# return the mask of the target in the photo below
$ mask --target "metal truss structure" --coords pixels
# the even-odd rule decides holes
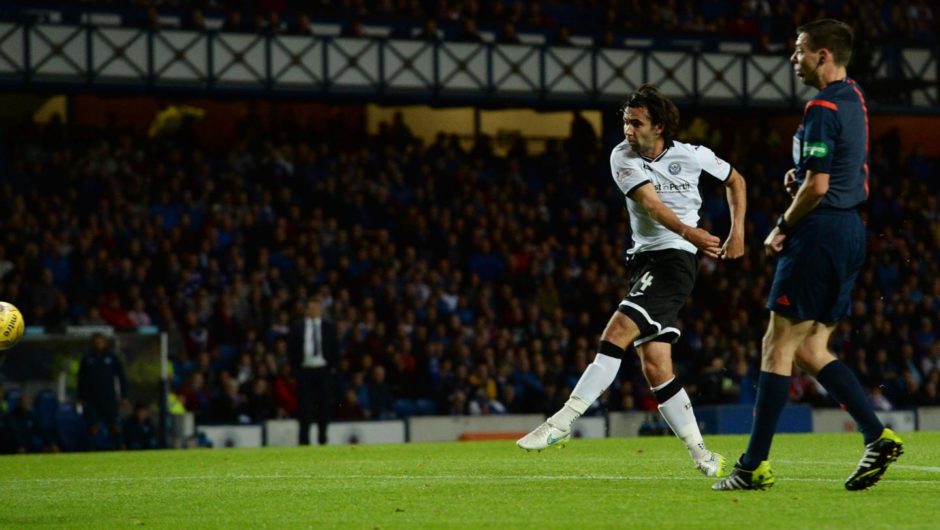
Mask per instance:
[[[640,84],[651,81],[680,103],[756,108],[797,108],[813,93],[796,79],[786,56],[645,49],[618,49],[532,45],[505,45],[384,39],[300,36],[167,30],[163,31],[110,27],[0,23],[0,86],[70,91],[181,91],[189,93],[238,94],[341,99],[354,98],[388,103],[422,101],[440,105],[494,105],[599,107],[618,101]],[[915,112],[940,111],[940,81],[937,48],[905,48],[877,51],[872,62],[874,78],[901,86],[904,96],[889,102]]]

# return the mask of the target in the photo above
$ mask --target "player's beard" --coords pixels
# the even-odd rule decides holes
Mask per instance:
[[[632,142],[629,138],[627,140],[630,145],[632,150],[637,153],[645,156],[645,152],[649,150],[650,146],[644,143],[639,136],[636,136]]]
[[[631,148],[634,152],[643,156],[649,157],[651,152],[654,148],[656,144],[656,140],[654,139],[649,140],[649,143],[642,143],[638,137],[635,142],[630,144]],[[628,143],[630,142],[628,139]]]

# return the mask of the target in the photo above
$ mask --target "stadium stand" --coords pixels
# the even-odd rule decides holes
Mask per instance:
[[[30,323],[53,331],[69,325],[105,324],[122,330],[150,324],[181,335],[184,346],[173,360],[172,391],[202,424],[223,421],[257,422],[296,415],[296,385],[285,355],[287,326],[309,293],[321,294],[342,335],[343,354],[334,391],[337,418],[370,419],[437,414],[550,413],[561,406],[597,346],[597,333],[624,292],[623,255],[629,230],[621,198],[608,180],[605,156],[611,146],[577,126],[565,141],[548,140],[544,152],[530,153],[523,138],[503,155],[484,134],[469,148],[456,136],[442,134],[424,143],[402,122],[384,124],[377,134],[335,123],[316,128],[288,119],[271,124],[250,113],[231,132],[236,141],[223,147],[201,141],[185,111],[151,131],[52,121],[42,127],[28,122],[2,146],[0,272],[0,299],[16,302]],[[508,19],[522,42],[555,42],[564,19],[572,45],[621,43],[648,30],[657,47],[686,46],[690,35],[704,48],[737,39],[761,50],[785,49],[797,23],[823,13],[838,12],[881,41],[936,43],[935,9],[922,0],[905,4],[834,0],[821,7],[805,2],[685,2],[675,12],[650,10],[636,2],[500,2],[342,2],[204,2],[186,9],[173,2],[152,2],[143,7],[116,8],[109,2],[8,2],[0,10],[3,20],[27,17],[46,22],[338,34],[360,22],[362,32],[420,38],[425,27],[452,41],[473,19],[485,41],[503,33]],[[857,288],[852,318],[841,325],[831,347],[851,366],[881,409],[940,405],[940,217],[937,160],[891,133],[872,139],[872,196],[866,207],[870,254]],[[788,142],[756,120],[741,129],[716,114],[694,122],[686,111],[683,139],[717,142],[750,181],[747,226],[748,253],[741,262],[720,266],[702,259],[701,278],[683,316],[684,329],[674,357],[696,404],[752,404],[767,286],[773,267],[758,245],[785,203],[778,183],[788,165]],[[40,431],[25,449],[84,449],[83,421],[72,406],[43,393],[31,408]],[[656,406],[635,362],[628,364],[595,410],[655,410]],[[721,188],[709,189],[702,211],[703,223],[719,234],[726,233],[727,214]],[[811,378],[796,376],[791,384],[791,401],[830,407]],[[1,426],[9,433],[22,396],[19,389],[6,387]],[[51,437],[52,425],[69,434],[68,443]]]
[[[570,33],[570,45],[602,45],[621,46],[628,40],[646,39],[657,47],[719,46],[719,41],[743,43],[755,51],[780,51],[793,37],[793,31],[800,22],[822,16],[837,17],[858,28],[870,41],[935,43],[938,35],[936,9],[925,0],[898,3],[869,0],[831,0],[815,3],[797,0],[739,2],[732,0],[672,2],[654,10],[638,0],[614,1],[580,0],[529,1],[481,0],[462,1],[399,0],[330,2],[326,1],[259,0],[186,2],[153,0],[126,7],[107,1],[74,1],[40,2],[13,0],[0,7],[0,19],[52,23],[91,23],[101,26],[144,27],[154,29],[202,29],[238,32],[265,32],[290,34],[357,35],[407,38],[419,35],[428,20],[435,21],[438,34],[449,40],[458,40],[468,20],[479,28],[481,40],[493,43],[510,23],[522,43],[541,44],[557,40],[559,32]]]
[[[362,145],[283,122],[267,131],[242,123],[235,147],[215,154],[205,153],[182,128],[171,137],[150,137],[127,130],[77,128],[54,122],[23,134],[9,150],[14,160],[4,187],[6,238],[2,246],[13,267],[4,275],[3,298],[17,301],[30,321],[51,328],[91,321],[127,329],[140,319],[182,333],[186,349],[174,360],[174,389],[200,421],[212,422],[228,380],[238,384],[234,418],[256,421],[289,414],[295,391],[285,359],[285,326],[307,293],[321,293],[342,333],[345,352],[336,389],[337,418],[364,418],[416,414],[486,414],[551,411],[563,401],[597,343],[594,335],[623,290],[622,253],[627,226],[620,198],[608,188],[596,141],[593,156],[581,157],[582,139],[553,143],[540,156],[526,154],[521,143],[505,156],[495,155],[486,136],[466,151],[456,137],[441,136],[426,146],[403,125],[381,127],[378,136],[348,130]],[[875,140],[872,199],[869,204],[870,256],[857,293],[854,313],[835,339],[834,349],[854,367],[870,390],[880,389],[886,407],[935,404],[940,345],[933,324],[940,316],[938,263],[937,182],[931,178],[936,162],[914,151],[904,154],[891,134]],[[702,278],[685,317],[685,329],[676,357],[682,372],[690,375],[700,404],[751,402],[766,284],[772,266],[755,245],[783,204],[771,176],[782,174],[787,159],[767,144],[772,134],[734,136],[741,171],[765,184],[750,186],[749,253],[741,264],[726,267],[702,260]],[[603,405],[613,411],[654,407],[636,364],[624,370]],[[703,222],[721,234],[727,214],[717,188],[703,204]],[[790,392],[794,401],[826,404],[811,379],[797,377]],[[391,392],[395,403],[376,408],[375,401]]]

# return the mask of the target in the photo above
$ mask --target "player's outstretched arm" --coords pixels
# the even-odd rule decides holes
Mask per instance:
[[[721,249],[719,256],[722,259],[737,259],[744,255],[744,230],[746,207],[746,185],[744,177],[736,170],[732,169],[730,176],[725,182],[727,198],[731,216],[731,227],[729,235]]]
[[[670,230],[678,234],[694,245],[705,254],[713,258],[718,258],[721,250],[719,238],[702,229],[684,224],[672,210],[662,202],[651,183],[647,183],[640,186],[631,192],[630,197],[647,211],[654,220]]]

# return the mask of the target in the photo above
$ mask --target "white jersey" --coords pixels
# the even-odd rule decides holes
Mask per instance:
[[[665,150],[655,159],[646,158],[634,152],[625,139],[612,150],[610,160],[612,175],[620,190],[624,194],[632,228],[634,246],[626,252],[630,254],[661,249],[681,249],[694,253],[698,250],[694,245],[654,220],[643,207],[630,198],[630,193],[645,183],[652,183],[661,201],[674,212],[684,224],[697,227],[702,200],[698,187],[700,176],[705,173],[724,182],[729,178],[732,170],[730,164],[718,157],[707,147],[676,142],[667,142]]]

